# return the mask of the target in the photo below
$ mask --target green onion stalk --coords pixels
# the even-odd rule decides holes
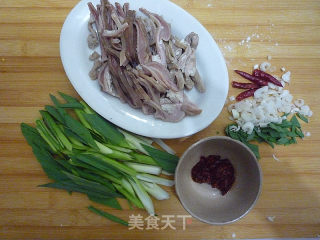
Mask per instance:
[[[162,172],[168,175],[173,174],[178,161],[178,157],[156,148],[152,144],[152,140],[121,129],[104,119],[87,105],[86,103],[64,93],[59,93],[64,102],[54,96],[50,95],[54,105],[47,105],[44,110],[40,110],[41,117],[35,121],[35,127],[25,124],[21,124],[22,133],[31,147],[37,159],[52,182],[39,186],[44,187],[63,189],[70,192],[79,192],[87,195],[90,200],[117,209],[122,209],[116,198],[125,198],[134,206],[138,208],[144,208],[150,215],[156,214],[151,196],[158,200],[164,200],[169,198],[169,194],[158,185],[172,186],[175,181],[161,177]],[[89,207],[90,210],[111,220],[125,225],[124,221],[112,215],[99,210],[93,207]]]

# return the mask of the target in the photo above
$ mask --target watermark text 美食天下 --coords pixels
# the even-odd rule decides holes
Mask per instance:
[[[186,226],[192,222],[192,219],[190,215],[169,215],[155,216],[151,215],[145,218],[141,215],[140,214],[136,215],[133,214],[129,216],[129,220],[128,222],[129,226],[129,230],[137,229],[138,230],[163,230],[170,229],[175,230],[179,229],[186,230]],[[178,226],[178,222],[182,221],[182,226]]]

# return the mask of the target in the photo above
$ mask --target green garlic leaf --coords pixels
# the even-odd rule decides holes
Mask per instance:
[[[111,207],[115,209],[122,210],[122,209],[119,203],[116,198],[100,198],[88,195],[88,197],[91,201]]]
[[[174,173],[175,171],[175,169],[179,160],[179,157],[157,149],[143,144],[141,144],[142,146],[155,161],[161,168],[170,173]]]
[[[307,123],[308,123],[308,119],[306,117],[299,113],[295,114],[303,121]]]
[[[125,226],[129,226],[128,222],[125,221],[115,216],[104,211],[98,209],[92,206],[89,206],[88,209],[93,212],[112,221],[118,223],[119,223]]]

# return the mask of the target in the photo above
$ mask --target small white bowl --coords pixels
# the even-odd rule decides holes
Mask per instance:
[[[221,225],[235,222],[244,216],[253,208],[259,197],[261,191],[262,179],[262,175],[260,167],[254,154],[246,145],[238,141],[227,137],[218,136],[214,137],[209,137],[201,140],[189,147],[181,157],[176,169],[175,176],[175,185],[177,194],[184,208],[194,217],[203,222],[214,225]],[[204,183],[200,184],[193,181],[191,177],[191,170],[195,164],[199,161],[201,156],[207,156],[210,155],[219,155],[223,158],[229,159],[235,170],[235,181],[229,191],[223,197],[218,190],[213,188],[208,184]]]

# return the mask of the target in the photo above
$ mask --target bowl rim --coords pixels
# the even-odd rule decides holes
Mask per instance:
[[[180,158],[176,168],[175,171],[175,191],[178,197],[180,202],[185,210],[192,216],[202,222],[212,225],[224,225],[233,223],[239,220],[245,216],[253,209],[257,202],[261,194],[262,188],[262,184],[263,176],[262,172],[261,167],[256,157],[249,147],[247,146],[243,143],[239,141],[226,136],[210,136],[205,138],[201,139],[194,143],[185,150],[183,154]],[[185,202],[181,200],[182,198],[177,186],[178,178],[177,179],[177,174],[181,165],[182,161],[190,150],[200,144],[209,140],[225,140],[232,141],[240,145],[250,152],[249,153],[253,156],[258,170],[259,176],[259,188],[255,198],[252,204],[251,205],[243,214],[236,218],[232,220],[224,222],[212,222],[202,218],[194,214],[188,207],[185,203]]]

